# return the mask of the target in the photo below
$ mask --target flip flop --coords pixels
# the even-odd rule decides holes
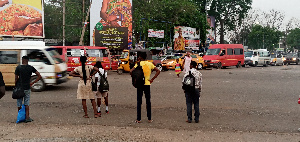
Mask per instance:
[[[82,116],[85,118],[89,118],[89,116],[87,115]]]
[[[148,120],[148,123],[152,123],[154,121],[152,120]]]
[[[141,123],[141,121],[135,120],[135,123]]]

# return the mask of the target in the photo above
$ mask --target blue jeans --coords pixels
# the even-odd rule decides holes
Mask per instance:
[[[20,99],[17,99],[17,106],[20,107],[21,107],[23,102],[23,98],[24,98],[24,105],[25,105],[29,106],[30,96],[31,90],[30,89],[28,90],[24,90],[25,96],[24,97]]]
[[[199,121],[200,112],[199,109],[199,104],[200,94],[199,89],[195,89],[195,92],[185,92],[186,102],[187,107],[187,111],[188,121],[192,121],[192,107],[193,103],[194,105],[195,114],[194,112],[195,120],[195,121]]]
[[[143,87],[139,88],[137,88],[137,120],[140,121],[141,119],[141,109],[142,101],[143,93],[145,93],[146,102],[147,114],[148,120],[151,120],[151,104],[150,97],[151,99],[150,94],[150,85],[144,85]]]

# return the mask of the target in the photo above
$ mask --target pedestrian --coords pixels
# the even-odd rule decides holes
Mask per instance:
[[[24,90],[24,93],[26,95],[22,98],[17,100],[18,111],[20,110],[24,99],[24,102],[26,114],[25,122],[31,122],[34,120],[30,118],[29,113],[29,107],[30,95],[31,91],[30,87],[35,83],[41,79],[41,75],[40,74],[33,66],[29,65],[28,66],[29,57],[27,56],[23,56],[22,59],[22,65],[18,65],[15,70],[15,86],[18,86]],[[31,80],[32,73],[35,73],[37,77],[33,82],[29,81]]]
[[[94,113],[94,117],[96,118],[98,117],[96,108],[95,97],[94,93],[92,91],[91,80],[91,76],[92,76],[97,72],[99,71],[98,68],[94,67],[91,65],[86,65],[87,56],[81,56],[80,58],[81,66],[75,68],[70,74],[72,76],[76,77],[80,77],[81,79],[79,80],[77,92],[77,99],[81,99],[82,101],[83,108],[85,115],[82,117],[87,118],[89,118],[87,111],[86,99],[90,99],[93,107]],[[91,74],[92,70],[95,70],[94,74]]]
[[[5,85],[1,71],[0,73],[0,100],[5,94]]]
[[[192,60],[192,57],[191,57],[189,52],[187,52],[185,57],[184,58],[183,64],[184,66],[184,70],[183,71],[184,73],[189,72],[190,68],[190,64]]]
[[[98,116],[102,117],[101,116],[101,98],[102,96],[105,101],[105,105],[106,107],[105,109],[105,113],[107,114],[109,113],[108,108],[108,92],[101,92],[98,88],[98,87],[96,88],[99,90],[96,93],[97,103],[98,109],[97,107],[97,112]],[[95,82],[97,83],[97,87],[98,86],[100,86],[101,76],[101,75],[105,77],[107,80],[107,73],[103,68],[101,64],[102,63],[98,61],[98,63],[97,61],[94,67],[97,67],[99,70],[100,71],[95,74]]]
[[[196,69],[197,65],[198,64],[194,61],[193,60],[190,64],[190,71],[185,73],[184,77],[182,82],[186,81],[186,77],[192,75],[194,78],[194,88],[192,89],[185,89],[184,91],[186,99],[187,111],[188,120],[186,120],[186,122],[191,123],[192,121],[192,106],[194,103],[194,108],[195,114],[194,112],[195,119],[194,119],[197,124],[199,121],[200,112],[199,109],[199,105],[200,93],[202,89],[202,74]]]
[[[179,74],[180,74],[182,70],[181,71],[181,66],[179,62],[179,59],[176,59],[175,72],[175,73],[179,79]]]
[[[144,78],[145,82],[143,86],[137,88],[137,118],[135,122],[137,123],[141,123],[141,109],[143,93],[145,93],[146,103],[147,112],[148,122],[150,123],[153,121],[151,117],[151,102],[150,97],[151,99],[150,90],[150,86],[153,82],[156,77],[160,74],[160,70],[156,67],[155,67],[153,63],[146,61],[147,56],[146,52],[139,52],[138,55],[139,65],[142,66],[142,67],[144,74]],[[156,72],[155,76],[151,79],[150,80],[150,76],[153,70],[157,71]],[[137,63],[132,69],[131,68],[130,74],[132,74],[132,72],[138,65]]]

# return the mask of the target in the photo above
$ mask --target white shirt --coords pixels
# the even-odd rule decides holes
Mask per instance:
[[[104,72],[104,69],[100,68],[99,69],[99,70],[100,71],[95,74],[95,78],[98,78],[97,86],[101,85],[100,84],[101,77],[99,73],[101,73],[103,76]],[[107,72],[105,72],[105,78],[107,78]]]
[[[200,93],[202,89],[202,74],[198,71],[196,70],[198,69],[193,68],[191,69],[190,70],[192,74],[195,78],[195,88],[199,89]],[[188,75],[189,75],[189,72],[186,72],[184,75],[182,82],[184,82],[184,78]]]

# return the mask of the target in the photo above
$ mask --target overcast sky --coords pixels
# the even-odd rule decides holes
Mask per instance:
[[[300,0],[253,0],[253,4],[252,7],[258,9],[262,10],[263,11],[269,11],[272,9],[274,9],[285,13],[285,21],[287,21],[294,17],[298,19],[300,19]]]

